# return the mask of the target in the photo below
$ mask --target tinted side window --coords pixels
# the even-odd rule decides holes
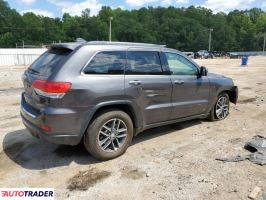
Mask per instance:
[[[173,75],[196,75],[198,74],[198,70],[197,69],[194,65],[193,63],[192,63],[188,60],[182,56],[174,53],[164,53],[167,61],[168,66]]]
[[[157,75],[162,74],[162,69],[158,52],[146,51],[129,51],[127,55],[127,69],[126,73],[129,74],[152,75]]]
[[[126,52],[122,51],[104,51],[106,52],[101,52],[95,55],[88,65],[85,68],[83,72],[86,74],[124,74],[124,68],[125,64]]]

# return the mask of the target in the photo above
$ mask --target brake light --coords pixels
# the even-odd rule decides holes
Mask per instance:
[[[68,82],[53,82],[41,80],[35,80],[32,85],[32,86],[37,94],[43,96],[53,98],[61,98],[66,94],[64,93],[68,92],[71,87],[72,84]]]

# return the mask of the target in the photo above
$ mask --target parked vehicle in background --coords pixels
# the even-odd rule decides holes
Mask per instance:
[[[190,58],[194,58],[194,52],[183,52],[184,54]]]
[[[230,59],[237,59],[242,57],[242,55],[241,55],[236,52],[230,52],[229,55]]]
[[[227,52],[223,51],[212,51],[213,58],[214,57],[228,57],[229,55]]]
[[[132,43],[106,42],[86,42],[82,43],[71,43],[55,44],[46,52],[39,57],[25,72],[23,76],[24,90],[21,101],[21,114],[23,122],[33,136],[44,139],[57,144],[78,145],[82,139],[86,148],[94,157],[103,160],[112,159],[124,153],[129,146],[134,136],[143,131],[150,128],[197,118],[208,118],[212,121],[225,119],[229,113],[229,102],[237,103],[238,90],[231,79],[224,76],[208,73],[206,68],[198,66],[195,62],[177,50],[166,48],[159,45]]]
[[[213,57],[212,53],[206,50],[201,50],[199,51],[194,54],[194,58],[196,59],[197,58],[203,58],[208,59],[209,58],[213,58]]]

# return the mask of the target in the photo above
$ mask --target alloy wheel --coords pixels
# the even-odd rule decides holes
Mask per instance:
[[[221,96],[218,100],[216,104],[215,112],[218,119],[221,119],[219,120],[226,118],[228,116],[229,112],[229,102],[228,98],[224,97],[226,96]]]
[[[127,127],[124,121],[120,119],[116,118],[114,118],[109,120],[100,128],[98,139],[98,144],[103,151],[108,152],[113,152],[117,150],[124,145],[127,135]]]

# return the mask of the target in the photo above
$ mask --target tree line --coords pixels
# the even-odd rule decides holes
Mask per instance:
[[[208,49],[209,30],[213,28],[212,35],[212,50],[225,51],[261,51],[263,47],[263,36],[266,31],[266,12],[259,8],[254,8],[242,11],[236,10],[226,13],[220,12],[214,14],[212,10],[202,7],[197,7],[191,6],[187,8],[166,7],[159,7],[155,8],[151,7],[134,10],[123,10],[119,8],[115,9],[104,6],[96,16],[90,16],[90,9],[85,9],[80,16],[72,16],[67,13],[63,14],[62,18],[52,18],[36,15],[33,13],[26,13],[22,15],[14,9],[10,8],[7,2],[0,0],[0,48],[15,48],[17,43],[21,44],[23,40],[27,44],[36,45],[49,44],[55,42],[67,42],[74,41],[78,38],[83,38],[88,41],[95,40],[108,40],[109,32],[109,19],[113,16],[112,25],[112,40],[117,41],[140,42],[162,44],[183,51],[197,51],[201,49]]]

